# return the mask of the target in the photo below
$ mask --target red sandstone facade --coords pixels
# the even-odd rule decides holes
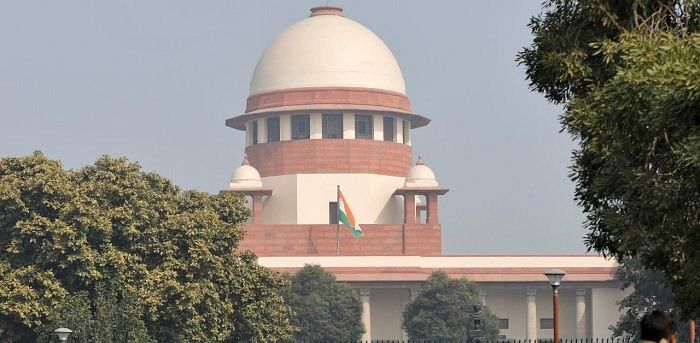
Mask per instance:
[[[258,110],[278,107],[300,105],[338,104],[347,105],[360,105],[379,106],[411,112],[409,100],[405,95],[386,90],[346,87],[309,87],[307,88],[288,89],[277,91],[256,94],[251,96],[247,100],[246,113]]]
[[[362,225],[364,233],[360,239],[353,237],[342,228],[340,237],[341,255],[366,255],[370,256],[395,255],[437,256],[441,254],[441,230],[440,225],[428,224],[368,224]],[[239,248],[243,250],[251,250],[260,256],[297,256],[320,255],[336,255],[336,226],[327,224],[301,225],[263,225],[247,224],[246,229],[246,238]]]
[[[328,173],[365,173],[404,177],[410,168],[412,154],[411,147],[400,143],[361,139],[305,139],[264,143],[252,145],[246,148],[246,153],[251,165],[257,169],[262,177],[278,175]]]

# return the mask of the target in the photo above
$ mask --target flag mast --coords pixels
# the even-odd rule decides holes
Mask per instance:
[[[339,243],[339,209],[340,205],[339,200],[340,187],[341,186],[337,185],[336,200],[336,254],[339,255],[340,244]]]

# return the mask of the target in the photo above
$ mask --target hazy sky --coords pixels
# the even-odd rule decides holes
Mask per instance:
[[[122,155],[172,179],[178,186],[213,192],[225,187],[243,152],[244,133],[224,126],[224,119],[243,113],[252,70],[267,44],[286,27],[308,16],[308,9],[327,1],[214,1],[118,1],[21,1],[0,1],[0,156],[25,155],[39,148],[71,169],[91,163],[102,154]],[[439,182],[452,189],[441,201],[440,213],[443,226],[443,250],[447,253],[584,253],[582,216],[573,199],[573,185],[567,177],[573,143],[567,134],[559,132],[559,108],[547,103],[540,94],[529,92],[522,68],[514,62],[516,52],[531,40],[526,25],[530,16],[539,12],[541,0],[520,1],[337,1],[330,2],[344,7],[346,15],[370,28],[385,41],[400,62],[414,111],[432,118],[431,125],[413,131],[414,154],[420,153],[437,174]]]

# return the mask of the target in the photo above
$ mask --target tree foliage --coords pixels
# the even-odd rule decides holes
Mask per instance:
[[[700,1],[650,1],[558,0],[546,2],[545,13],[532,19],[530,26],[534,35],[533,45],[520,52],[518,59],[525,66],[532,88],[543,93],[551,101],[564,104],[565,111],[561,119],[563,126],[580,144],[573,157],[572,178],[576,184],[575,195],[586,215],[586,243],[589,248],[622,260],[637,255],[645,267],[663,272],[684,316],[697,317],[700,313],[700,212],[700,33]]]
[[[322,342],[343,341],[354,342],[359,341],[365,330],[362,320],[362,305],[356,292],[344,283],[337,282],[333,274],[324,270],[320,265],[305,265],[298,273],[291,278],[293,284],[285,297],[287,303],[295,313],[292,323],[300,330],[294,338],[299,341]]]
[[[637,341],[640,337],[640,327],[639,323],[642,316],[654,309],[672,312],[676,317],[680,317],[678,307],[673,303],[671,290],[663,284],[665,279],[663,273],[645,268],[637,257],[627,259],[619,265],[616,275],[616,279],[622,282],[621,289],[631,291],[628,295],[618,302],[621,315],[617,323],[610,328],[613,332],[613,337],[629,337]],[[688,340],[688,322],[678,321],[678,340],[682,342]]]
[[[148,334],[143,317],[144,311],[137,298],[134,294],[125,294],[121,295],[98,286],[96,295],[92,298],[83,290],[64,299],[59,308],[55,309],[48,318],[48,323],[43,325],[39,342],[58,342],[57,338],[53,331],[60,327],[67,327],[74,331],[70,337],[70,343],[104,343],[117,342],[152,343],[157,342]]]
[[[405,309],[403,315],[403,327],[411,340],[424,341],[460,341],[476,338],[474,328],[481,330],[479,334],[486,340],[495,340],[499,334],[497,318],[492,314],[487,306],[482,304],[482,300],[476,285],[464,279],[452,279],[445,273],[441,271],[432,274],[425,284],[421,292]],[[480,322],[474,324],[470,312],[474,313],[475,307],[484,314],[478,318]]]
[[[238,225],[248,216],[240,197],[225,194],[215,195],[192,191],[183,192],[159,175],[142,171],[139,165],[120,158],[102,157],[92,165],[73,171],[66,170],[58,163],[37,152],[28,157],[0,159],[0,342],[34,341],[65,303],[89,304],[90,314],[83,315],[96,320],[114,320],[107,308],[116,301],[133,301],[135,312],[141,312],[149,336],[164,342],[185,342],[262,341],[289,338],[293,330],[289,322],[290,311],[280,295],[287,283],[281,276],[257,265],[254,255],[234,253],[244,233]],[[100,301],[100,284],[108,284],[111,294]]]
[[[621,290],[631,290],[629,294],[618,302],[621,315],[617,323],[611,327],[614,337],[630,337],[638,340],[640,336],[640,328],[639,323],[641,316],[655,309],[666,311],[671,311],[674,309],[672,299],[671,290],[663,286],[664,278],[663,273],[644,268],[638,258],[628,258],[624,262],[620,263],[615,278],[622,282]]]

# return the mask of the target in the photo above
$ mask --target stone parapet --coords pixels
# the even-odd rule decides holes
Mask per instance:
[[[363,237],[355,238],[344,228],[340,226],[340,254],[360,256],[401,255],[436,256],[441,255],[441,229],[439,225],[421,224],[404,225],[400,224],[363,224]],[[336,255],[336,226],[331,224],[312,224],[266,225],[248,224],[244,226],[246,230],[246,236],[239,249],[253,251],[259,256],[305,256],[318,255],[331,256]]]

